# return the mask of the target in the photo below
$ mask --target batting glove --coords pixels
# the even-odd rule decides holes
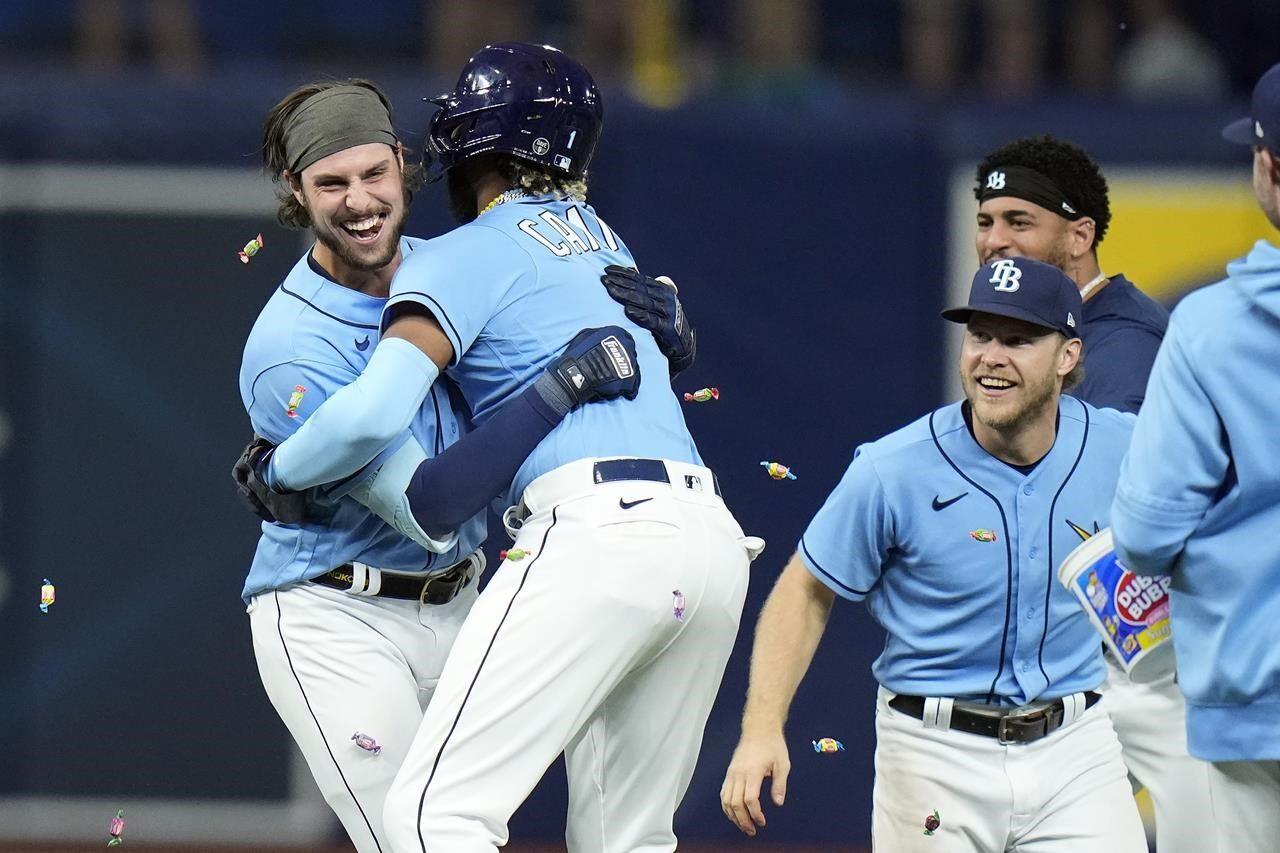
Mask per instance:
[[[232,470],[232,475],[237,485],[238,497],[247,508],[265,521],[274,523],[299,524],[307,518],[307,497],[305,492],[279,493],[267,486],[266,473],[275,445],[265,439],[255,435],[253,439],[245,448]]]
[[[685,314],[673,281],[664,275],[654,278],[641,274],[634,268],[611,265],[606,267],[601,280],[612,298],[623,305],[627,317],[653,334],[660,350],[668,358],[670,377],[674,378],[693,364],[696,356],[696,339],[694,331]]]
[[[618,325],[601,328],[586,329],[578,333],[559,357],[549,365],[535,384],[539,393],[548,404],[564,414],[582,404],[619,398],[634,399],[638,392],[640,381],[640,371],[633,337]]]

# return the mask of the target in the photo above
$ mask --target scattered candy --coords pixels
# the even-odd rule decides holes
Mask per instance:
[[[685,402],[705,402],[711,400],[718,400],[720,395],[718,388],[712,387],[700,389],[692,393],[688,392],[684,393],[683,398]]]
[[[49,613],[49,606],[55,603],[55,599],[56,595],[55,588],[48,578],[45,578],[41,589],[40,610],[45,613]]]
[[[123,818],[123,809],[120,809],[110,823],[109,832],[111,837],[107,844],[108,848],[115,847],[123,844],[124,840],[122,836],[125,828],[125,822]]]
[[[263,237],[260,232],[254,239],[245,244],[244,248],[238,253],[238,257],[243,264],[248,264],[251,258],[265,245]]]
[[[931,815],[926,817],[924,823],[924,835],[928,836],[932,836],[936,830],[940,827],[940,816],[938,811],[936,809]]]
[[[979,528],[970,532],[970,536],[975,540],[979,542],[994,542],[998,539],[996,534],[993,530]]]
[[[351,740],[355,742],[358,747],[375,755],[380,754],[382,747],[376,742],[374,738],[364,733],[356,732],[351,736]]]
[[[818,753],[833,753],[845,750],[844,744],[837,740],[829,737],[825,737],[818,740],[812,741],[814,751]]]
[[[797,479],[796,475],[785,465],[778,462],[761,461],[760,465],[764,467],[769,476],[776,480],[788,479],[793,480]]]
[[[500,560],[505,560],[518,561],[522,560],[526,557],[532,555],[532,552],[521,548],[512,548],[514,549],[500,551]]]
[[[678,621],[683,621],[686,602],[681,590],[673,590],[673,614]]]
[[[307,390],[303,385],[296,385],[288,401],[286,409],[286,415],[290,418],[297,418],[297,410]]]

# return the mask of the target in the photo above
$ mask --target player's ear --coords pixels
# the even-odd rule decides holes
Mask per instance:
[[[288,170],[283,170],[282,176],[288,186],[290,191],[299,204],[305,205],[305,201],[303,196],[300,178]]]
[[[1057,370],[1058,377],[1065,377],[1073,370],[1080,361],[1082,350],[1082,341],[1078,337],[1064,341],[1059,353],[1059,362]]]
[[[397,141],[395,148],[396,158],[401,172],[403,173],[405,166],[404,151],[405,151],[403,143]]]
[[[1096,221],[1090,217],[1083,217],[1069,224],[1070,241],[1073,258],[1081,257],[1093,249],[1096,237]]]

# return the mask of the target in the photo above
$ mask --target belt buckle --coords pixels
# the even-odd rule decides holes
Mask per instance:
[[[999,742],[1003,745],[1014,743],[1028,743],[1041,738],[1048,734],[1049,706],[1028,710],[1016,710],[999,718],[997,726],[997,735]]]
[[[475,562],[469,557],[463,561],[444,572],[427,580],[423,585],[419,598],[420,605],[442,605],[451,602],[457,595],[471,580],[471,571]]]

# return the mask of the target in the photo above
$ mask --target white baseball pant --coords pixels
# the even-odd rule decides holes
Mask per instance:
[[[514,545],[528,555],[501,564],[461,631],[421,727],[387,799],[385,822],[395,853],[489,853],[508,841],[507,821],[561,751],[566,752],[569,789],[567,849],[587,853],[655,853],[676,849],[672,819],[692,776],[706,722],[736,636],[747,586],[749,560],[760,541],[747,538],[715,492],[712,472],[698,466],[665,462],[670,484],[643,480],[593,483],[593,459],[567,464],[533,481],[522,498],[529,512]]]
[[[1246,851],[1271,851],[1276,849],[1280,835],[1280,761],[1262,761],[1212,762],[1209,776],[1209,783],[1213,820],[1206,830],[1206,842],[1200,849],[1208,853],[1242,853]]]
[[[478,595],[478,576],[448,604],[436,605],[379,597],[365,597],[307,582],[254,596],[248,607],[256,660],[267,695],[298,745],[327,803],[336,813],[359,853],[391,853],[382,822],[385,797],[423,717],[455,637]],[[379,755],[362,749],[351,739],[356,732],[371,736],[381,748]]]
[[[1116,737],[1102,700],[1048,736],[1030,743],[1005,745],[995,738],[927,726],[923,721],[888,707],[892,694],[881,687],[877,701],[875,769],[872,824],[873,850],[889,853],[1078,853],[1097,850],[1112,853],[1147,853],[1146,841]],[[925,821],[937,812],[939,824],[928,836]]]
[[[1208,841],[1213,821],[1209,783],[1210,765],[1188,754],[1186,739],[1186,704],[1172,674],[1145,685],[1132,682],[1109,655],[1105,655],[1108,666],[1108,678],[1103,688],[1106,708],[1121,745],[1123,759],[1134,782],[1148,791],[1154,807],[1157,846],[1160,853],[1213,853]]]

